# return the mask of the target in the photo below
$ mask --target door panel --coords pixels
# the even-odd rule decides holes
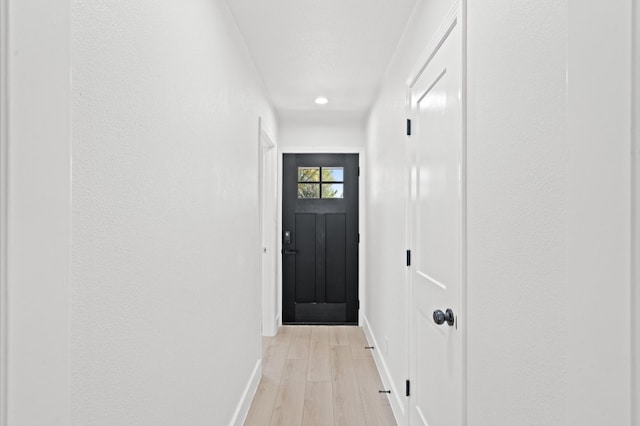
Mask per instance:
[[[316,214],[297,214],[295,221],[296,247],[295,264],[295,297],[297,302],[314,302],[316,298],[313,285],[316,281]]]
[[[283,324],[305,323],[357,324],[358,318],[358,154],[284,154],[283,162]]]
[[[326,301],[332,303],[346,303],[346,283],[347,285],[346,273],[346,215],[342,214],[329,214],[325,216],[326,224]]]
[[[454,17],[411,89],[411,100],[415,123],[412,141],[414,150],[411,234],[415,261],[411,268],[411,376],[413,380],[410,407],[410,423],[414,425],[446,425],[457,426],[462,424],[462,330],[454,316],[460,314],[461,305],[463,236],[462,208],[463,204],[462,179],[463,172],[462,105],[462,42],[459,21]],[[444,319],[446,309],[451,309],[454,315],[451,325]],[[442,310],[441,324],[436,323],[433,312]]]

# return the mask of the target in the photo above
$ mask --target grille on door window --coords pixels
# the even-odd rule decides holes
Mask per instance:
[[[344,198],[344,167],[298,167],[298,199],[329,199]]]

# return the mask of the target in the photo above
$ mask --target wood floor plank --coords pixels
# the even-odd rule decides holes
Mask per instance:
[[[355,359],[363,359],[372,358],[372,349],[364,349],[369,345],[366,339],[363,329],[360,327],[349,327],[347,331],[352,353],[352,357]]]
[[[262,377],[255,395],[250,409],[245,422],[245,426],[263,426],[266,424],[265,419],[271,418],[282,377],[289,347],[284,345],[267,345],[263,354]]]
[[[359,350],[359,346],[365,346],[366,341],[361,328],[345,326],[282,326],[277,336],[263,339],[263,369],[262,378],[245,422],[246,426],[284,425],[288,426],[311,425],[396,425],[388,399],[385,394],[377,394],[382,386],[373,358],[364,356]]]
[[[326,327],[313,327],[311,333],[311,340],[309,358],[309,365],[307,379],[309,381],[331,381],[331,360],[329,338],[329,329]]]
[[[293,331],[293,333],[288,356],[289,359],[308,359],[309,357],[310,342],[311,330],[312,327],[308,326],[296,326]]]
[[[332,383],[329,381],[313,381],[307,382],[305,394],[303,421],[303,426],[333,426],[333,410]]]
[[[289,346],[283,345],[270,345],[263,351],[263,360],[267,360],[271,359],[278,360],[282,363],[282,366],[284,366],[284,362],[287,358],[289,350]]]
[[[278,331],[277,335],[270,341],[270,346],[281,346],[283,345],[289,347],[293,333],[293,326],[282,326]]]
[[[393,426],[397,426],[397,423],[391,407],[390,405],[386,405],[386,407],[383,411],[383,416],[384,424],[386,425]]]
[[[308,360],[306,359],[287,359],[285,367],[273,411],[270,424],[272,426],[290,426],[302,424]]]
[[[263,354],[270,345],[275,336],[273,337],[266,336],[262,336],[262,346]]]
[[[265,426],[265,419],[270,419],[272,415],[279,387],[279,381],[275,382],[267,378],[263,377],[261,380],[253,400],[248,414],[244,424],[246,426]]]
[[[354,363],[349,345],[333,345],[331,349],[332,377],[333,391],[334,424],[337,426],[343,425],[348,426],[366,425],[365,415],[362,402],[358,383],[355,372]]]
[[[347,326],[329,326],[330,334],[330,345],[334,346],[337,345],[349,345],[349,341],[347,333]]]
[[[387,426],[396,422],[390,423],[389,411],[392,409],[388,403],[387,394],[380,394],[378,390],[383,390],[383,386],[378,373],[375,363],[372,358],[360,359],[354,362],[355,371],[358,382],[366,419],[367,426]]]

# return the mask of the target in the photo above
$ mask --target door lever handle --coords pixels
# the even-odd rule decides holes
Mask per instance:
[[[453,326],[455,322],[455,317],[453,311],[447,308],[445,312],[439,309],[433,312],[433,319],[436,324],[441,325],[446,322],[449,326]]]
[[[297,250],[289,249],[284,249],[284,255],[293,255],[297,254]]]

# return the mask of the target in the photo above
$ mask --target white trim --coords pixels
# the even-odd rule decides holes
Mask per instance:
[[[460,18],[462,46],[461,73],[462,82],[461,87],[462,92],[461,105],[462,133],[462,144],[461,199],[461,220],[462,224],[461,235],[461,269],[460,310],[462,314],[457,319],[458,325],[462,331],[461,342],[461,396],[462,412],[461,420],[463,426],[468,425],[468,417],[467,402],[468,398],[467,363],[467,317],[468,263],[467,259],[468,253],[468,203],[468,163],[467,159],[468,135],[467,115],[468,105],[468,99],[467,48],[467,0],[460,0]]]
[[[414,185],[415,180],[413,176],[415,160],[415,151],[412,145],[412,136],[408,134],[405,138],[408,147],[405,151],[405,181],[406,185],[405,200],[405,244],[408,250],[414,253],[412,229],[413,219],[413,213],[412,209]],[[404,348],[405,352],[405,369],[404,373],[406,378],[410,380],[411,366],[411,359],[412,313],[411,309],[412,301],[411,275],[412,271],[410,267],[406,267],[404,273],[405,308],[404,319],[406,334],[405,344]],[[405,95],[406,116],[416,124],[416,118],[411,104],[412,92],[411,88],[407,85]],[[410,409],[410,400],[408,397],[402,405],[407,414],[405,415],[403,423],[398,423],[399,425],[406,424],[408,425],[410,421],[408,413]]]
[[[7,374],[8,370],[7,349],[8,330],[7,325],[8,316],[7,289],[7,205],[8,151],[8,67],[7,62],[9,57],[8,52],[8,7],[7,0],[0,0],[0,426],[7,426]]]
[[[640,254],[640,78],[638,74],[640,70],[640,7],[635,0],[632,4],[632,49],[631,53],[632,97],[631,120],[632,155],[631,162],[632,169],[631,196],[631,221],[632,236],[631,259],[631,360],[631,425],[640,426],[640,404],[636,403],[640,398]]]
[[[256,363],[256,364],[252,373],[248,381],[241,398],[237,406],[229,425],[232,426],[242,426],[244,423],[248,414],[250,407],[259,385],[262,374],[262,361],[260,358]]]
[[[262,336],[275,336],[278,330],[278,307],[277,296],[277,265],[278,261],[277,250],[277,228],[273,228],[274,235],[267,237],[273,245],[271,257],[268,252],[266,257],[274,262],[272,282],[265,279],[265,255],[263,251],[264,245],[270,242],[265,240],[265,226],[269,221],[266,213],[269,203],[265,201],[265,196],[269,196],[274,208],[273,219],[277,221],[277,197],[278,187],[277,164],[277,145],[263,125],[261,117],[259,120],[258,150],[259,154],[259,201],[260,205],[259,212],[259,252],[261,268],[262,332]],[[270,192],[266,190],[267,175],[269,171],[273,172],[273,187]],[[273,156],[273,162],[271,170],[265,170],[265,161],[268,161],[268,156]]]
[[[8,1],[8,15],[5,19],[9,28],[8,52],[9,95],[8,162],[7,267],[8,314],[7,351],[9,377],[6,415],[8,424],[65,425],[70,423],[70,310],[72,190],[72,128],[71,123],[72,93],[71,89],[70,0],[55,1],[33,0]],[[39,212],[33,206],[43,206]]]
[[[381,350],[377,350],[380,348],[366,316],[363,313],[362,318],[362,324],[369,346],[373,346],[375,348],[372,352],[375,363],[383,384],[384,389],[392,390],[389,399],[394,416],[398,425],[402,425],[407,424],[406,407],[404,398],[395,385]]]
[[[359,319],[360,326],[364,319],[363,314],[366,308],[366,282],[365,278],[366,264],[366,233],[364,232],[365,226],[366,211],[365,195],[367,170],[366,172],[365,148],[361,146],[346,146],[338,148],[303,148],[287,147],[278,149],[278,177],[282,179],[283,173],[283,154],[312,154],[316,153],[321,154],[335,153],[340,154],[359,154],[360,177],[359,182],[359,225],[360,243],[358,249],[358,259],[359,263],[358,274],[358,297],[360,302]],[[277,304],[278,312],[281,313],[282,308],[281,304],[282,298],[282,269],[281,258],[278,258],[277,265],[277,285],[278,289]],[[277,202],[278,214],[277,218],[278,224],[278,236],[282,235],[282,181],[280,180],[278,184],[278,198]],[[277,236],[277,253],[281,253],[282,247],[282,239]]]

